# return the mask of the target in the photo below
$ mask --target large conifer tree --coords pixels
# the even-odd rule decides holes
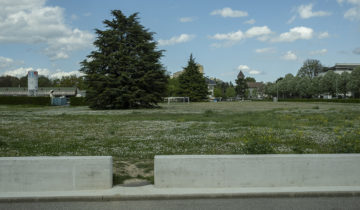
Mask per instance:
[[[181,96],[183,96],[190,97],[190,101],[201,101],[207,99],[209,93],[206,81],[203,75],[199,70],[199,68],[196,64],[195,60],[191,53],[188,63],[187,67],[184,68],[184,72],[179,76],[179,92]]]
[[[235,79],[236,85],[235,89],[238,96],[242,98],[246,97],[245,96],[245,93],[248,88],[247,83],[245,79],[245,77],[241,70],[238,75],[236,81]]]
[[[81,70],[85,75],[85,82],[88,87],[86,95],[87,100],[91,108],[98,109],[117,109],[130,108],[153,107],[160,101],[166,90],[167,77],[164,69],[160,62],[162,51],[156,49],[156,43],[153,39],[153,33],[144,28],[138,21],[137,13],[131,15],[127,17],[119,10],[112,11],[113,20],[104,20],[105,30],[96,29],[97,38],[94,43],[97,49],[87,56],[89,58],[83,61]]]

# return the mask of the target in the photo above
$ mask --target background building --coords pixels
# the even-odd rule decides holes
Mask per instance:
[[[323,72],[319,73],[319,76],[324,76],[327,72],[331,70],[338,74],[345,72],[351,73],[355,68],[360,67],[360,63],[336,63],[335,66],[331,67],[325,67],[323,68]]]

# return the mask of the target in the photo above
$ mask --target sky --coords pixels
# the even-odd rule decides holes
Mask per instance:
[[[276,0],[272,1],[248,0],[193,0],[101,0],[0,0],[0,75],[25,76],[28,70],[37,70],[40,75],[56,78],[73,74],[80,75],[81,62],[96,48],[92,44],[96,38],[95,29],[104,30],[103,20],[111,18],[111,10],[120,10],[127,16],[137,12],[141,24],[151,32],[155,32],[154,40],[158,42],[158,49],[165,50],[161,61],[164,67],[170,74],[183,69],[186,65],[191,53],[197,62],[204,66],[204,75],[227,81],[234,81],[240,70],[248,77],[253,77],[258,81],[274,81],[288,73],[295,75],[306,59],[318,59],[325,66],[332,66],[338,63],[360,63],[360,0]]]

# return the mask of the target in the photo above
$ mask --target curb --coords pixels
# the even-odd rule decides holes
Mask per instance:
[[[263,192],[241,193],[217,193],[209,194],[205,193],[201,194],[197,193],[177,194],[153,194],[131,195],[122,195],[118,194],[112,195],[88,195],[80,196],[82,195],[72,196],[50,196],[8,197],[0,197],[0,203],[28,202],[49,202],[72,201],[103,201],[142,200],[166,200],[189,199],[199,199],[230,198],[289,198],[320,197],[360,197],[360,191],[334,191],[330,192],[318,191],[314,191],[310,192]]]

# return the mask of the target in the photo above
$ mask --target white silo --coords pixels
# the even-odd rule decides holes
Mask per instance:
[[[35,96],[37,95],[38,87],[38,72],[36,71],[28,71],[28,95],[31,96]]]

